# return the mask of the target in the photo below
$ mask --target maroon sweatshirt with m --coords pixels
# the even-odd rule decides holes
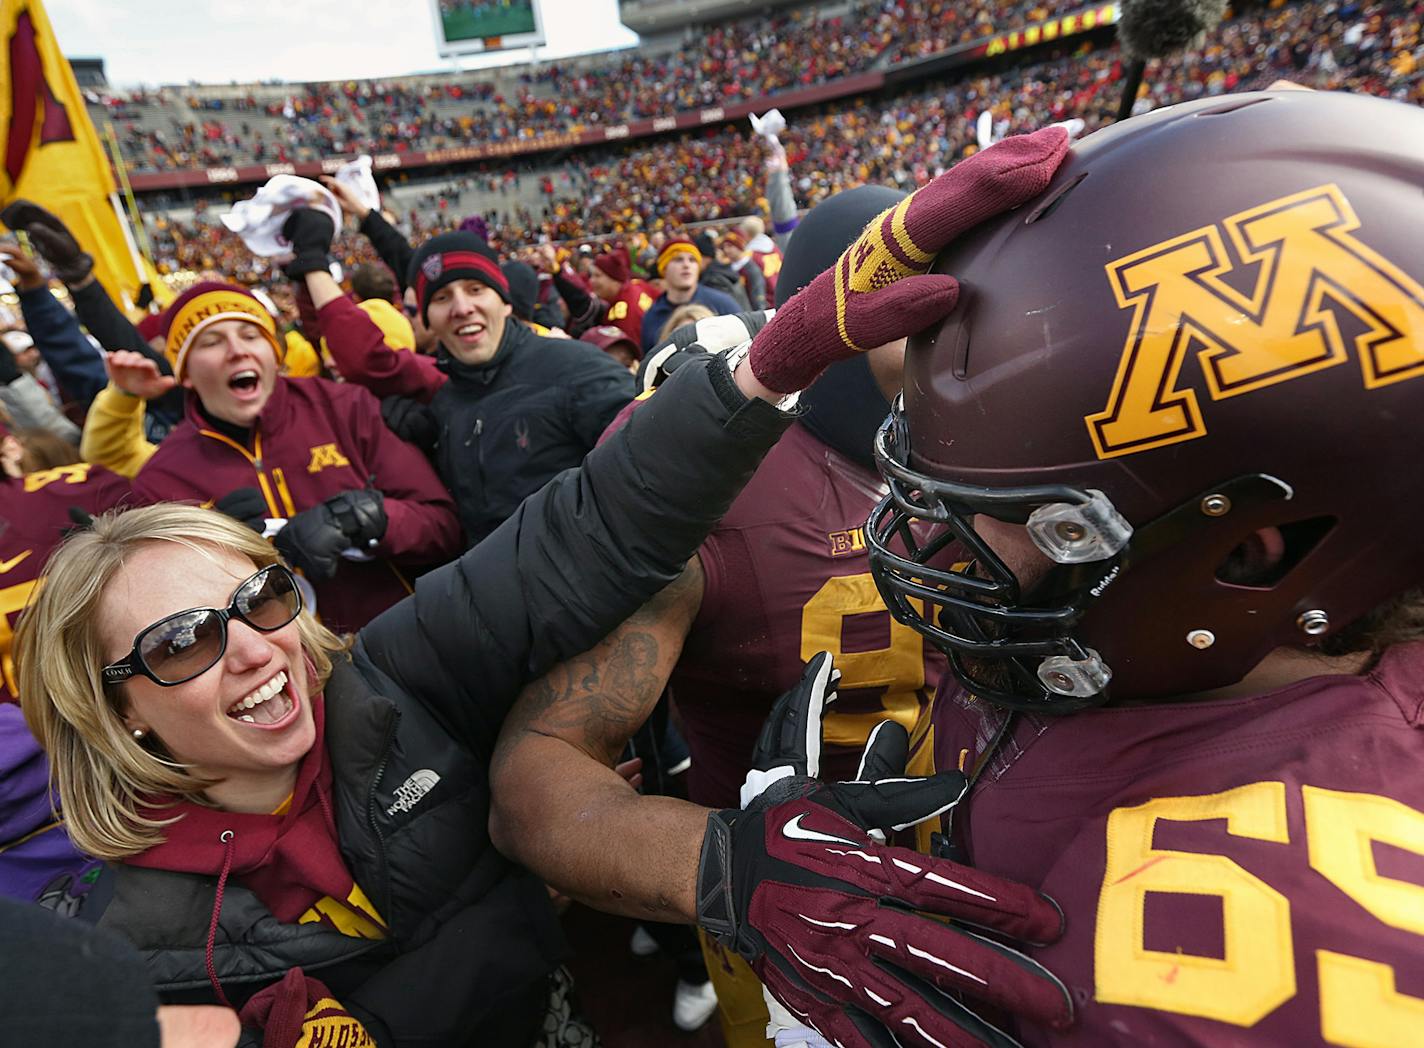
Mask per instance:
[[[444,563],[462,549],[460,529],[451,498],[427,459],[385,427],[377,400],[362,387],[314,378],[279,378],[257,422],[240,441],[216,430],[198,409],[197,397],[190,396],[185,419],[167,436],[133,481],[138,502],[191,501],[209,504],[238,488],[255,487],[262,492],[272,518],[289,518],[344,491],[372,486],[383,492],[389,527],[370,562],[343,561],[333,579],[314,583],[320,618],[336,632],[353,632],[411,592],[403,567]]]

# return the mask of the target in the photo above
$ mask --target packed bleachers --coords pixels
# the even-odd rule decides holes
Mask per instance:
[[[724,104],[835,80],[885,62],[928,53],[1083,6],[1081,0],[1044,0],[1000,6],[986,0],[952,6],[939,0],[834,0],[736,22],[690,29],[680,49],[616,52],[594,61],[546,64],[523,71],[297,85],[145,90],[94,97],[94,115],[114,122],[125,160],[137,171],[251,163],[290,163],[349,153],[438,149],[474,142],[500,142]]]
[[[435,180],[391,182],[385,203],[416,236],[454,226],[468,214],[484,214],[507,243],[575,240],[620,233],[639,234],[759,211],[764,147],[739,127],[616,148],[580,151],[557,163],[481,169]],[[1112,117],[1119,98],[1120,55],[1113,48],[1029,63],[949,83],[936,82],[890,98],[863,98],[793,114],[785,139],[799,204],[806,208],[839,189],[868,182],[915,188],[975,148],[975,122],[985,106],[993,111],[1000,136],[1076,116],[1092,130]],[[1424,104],[1419,0],[1356,4],[1320,0],[1247,14],[1224,24],[1208,47],[1152,66],[1148,76],[1150,105],[1158,106],[1289,77],[1322,88],[1361,91]],[[260,267],[216,221],[216,205],[189,218],[161,219],[153,212],[160,263],[167,269],[219,269],[256,275]],[[345,259],[352,264],[372,259],[363,237],[343,241]]]

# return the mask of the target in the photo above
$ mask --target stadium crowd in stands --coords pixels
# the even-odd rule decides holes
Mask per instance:
[[[1126,62],[1105,31],[874,93],[788,110],[779,141],[728,124],[640,141],[379,175],[380,205],[335,177],[234,233],[218,217],[250,188],[140,194],[143,245],[168,283],[165,307],[121,309],[79,228],[25,199],[0,210],[14,292],[0,323],[0,752],[0,893],[104,925],[97,955],[135,979],[92,1042],[146,1044],[157,1002],[215,1004],[208,1044],[484,1044],[512,1048],[585,1048],[598,1042],[570,984],[558,893],[642,922],[633,948],[676,965],[673,1024],[694,1031],[719,1007],[727,1046],[848,1044],[1016,1044],[972,1012],[981,998],[1031,1046],[1077,1024],[1085,1043],[1107,1043],[1128,1007],[1150,1041],[1215,1044],[1166,975],[1113,999],[1111,978],[1138,978],[1148,894],[1201,896],[1225,866],[1251,880],[1302,859],[1347,895],[1412,882],[1410,866],[1330,865],[1329,832],[1418,851],[1418,727],[1424,646],[1417,495],[1417,361],[1371,373],[1424,336],[1424,280],[1413,213],[1380,223],[1424,172],[1424,0],[1273,0],[1239,4],[1198,48],[1150,63],[1135,114],[1188,104],[1108,139],[1147,165],[1185,140],[1216,176],[1187,208],[1127,206],[1109,192],[1142,169],[1071,140],[1114,123]],[[849,0],[693,27],[681,42],[496,74],[132,90],[91,96],[135,172],[297,161],[513,140],[753,99],[919,60],[1078,8],[1078,0]],[[1269,206],[1351,205],[1360,211],[1309,259],[1309,308],[1369,329],[1345,350],[1338,322],[1287,328],[1212,289],[1191,319],[1205,345],[1218,308],[1243,340],[1225,359],[1246,370],[1317,339],[1366,369],[1310,366],[1199,395],[1211,427],[1139,434],[1171,409],[1120,359],[1122,298],[1099,286],[1048,304],[1079,317],[1070,334],[1010,338],[1025,314],[1011,295],[978,295],[973,378],[984,419],[953,419],[997,455],[1002,432],[1029,433],[1016,455],[1084,445],[1083,411],[1047,402],[1096,367],[1119,415],[1087,416],[1099,458],[1063,483],[1005,491],[930,474],[969,364],[910,337],[963,325],[958,282],[937,270],[962,232],[1003,221],[995,249],[1029,296],[1103,262],[1050,221],[1014,239],[1035,199],[1105,227],[1150,229],[1114,267]],[[1141,736],[1041,803],[1099,805],[1070,827],[1158,810],[1172,833],[1113,836],[1055,886],[962,862],[962,836],[1010,871],[1063,843],[1025,847],[992,819],[955,825],[955,805],[978,802],[1096,714],[1132,717]],[[1382,973],[1420,955],[1399,907],[1300,906],[1315,884],[1293,884],[1294,917],[1246,930],[1298,941],[1322,977],[1232,1029],[1250,1044],[1311,1041],[1363,963],[1373,997],[1336,1023],[1414,1014]],[[1134,584],[1169,560],[1152,541],[1213,559],[1184,603],[1280,620],[1262,652],[1189,622],[1148,658],[1130,646],[1160,633]],[[1233,820],[1229,836],[1264,846],[1251,873],[1226,858],[1185,883],[1165,877],[1124,908],[1115,888],[1162,863],[1182,824]],[[1141,774],[1175,776],[1135,809],[1091,792],[1155,746],[1182,751]],[[1215,454],[1182,503],[1161,457],[1134,459],[1136,442]],[[1318,377],[1339,414],[1285,441],[1251,415],[1259,401],[1286,432]],[[95,953],[0,906],[0,942]],[[1047,624],[1026,573],[1053,560],[1075,605]],[[1200,946],[1180,913],[1151,912],[1203,955],[1241,950],[1240,915],[1222,903],[1223,944]],[[1188,119],[1223,96],[1292,81],[1235,121]],[[1249,744],[1220,761],[1220,732],[1190,717],[1221,699]],[[1308,282],[1290,244],[1258,268],[1291,294]],[[1259,200],[1224,184],[1237,150],[1259,163]],[[1330,774],[1303,787],[1305,830],[1286,832],[1287,807],[1314,760]],[[1073,631],[1096,611],[1130,624],[1085,647]],[[1275,593],[1303,565],[1335,603]],[[1133,962],[1080,969],[1129,927]],[[1293,709],[1313,735],[1357,733],[1337,749],[1298,743]],[[1195,690],[1151,677],[1158,656],[1184,665]],[[1090,713],[1114,676],[1141,690]],[[37,1003],[22,1014],[36,1031],[67,1015]],[[1026,386],[1048,390],[1032,417],[1014,397]],[[1309,519],[1264,515],[1297,496]],[[1313,567],[1364,550],[1347,574]],[[911,366],[931,375],[909,406]],[[1082,741],[1056,758],[1079,774]],[[1033,964],[997,940],[1032,943]]]
[[[515,139],[697,109],[830,81],[870,68],[891,51],[894,60],[1042,20],[1080,5],[1074,0],[999,6],[985,0],[966,7],[912,0],[858,1],[844,14],[826,15],[813,6],[723,25],[693,28],[683,48],[657,57],[638,52],[576,67],[552,63],[498,85],[489,80],[444,77],[384,82],[355,81],[304,85],[298,93],[220,96],[170,89],[103,96],[102,105],[118,126],[126,160],[138,170],[259,162],[285,163],[351,152],[400,152]],[[138,118],[142,109],[160,109],[184,100],[197,119],[154,126]],[[259,115],[281,121],[265,130],[252,122]],[[951,39],[943,34],[962,25]]]
[[[795,114],[785,138],[799,205],[806,208],[842,188],[871,182],[912,190],[976,149],[975,121],[986,108],[994,114],[996,135],[1010,134],[1070,118],[1083,119],[1089,132],[1113,117],[1122,63],[1115,48],[1016,65],[998,72],[934,84],[892,98],[864,97]],[[578,151],[553,168],[526,171],[482,165],[478,171],[435,182],[398,219],[416,239],[457,225],[465,213],[448,205],[466,190],[507,191],[522,181],[546,186],[538,203],[495,204],[485,217],[506,243],[552,240],[571,244],[611,235],[651,233],[751,214],[761,208],[763,145],[735,129],[681,135],[648,144]],[[1384,0],[1368,4],[1314,0],[1255,12],[1224,23],[1205,48],[1155,64],[1148,77],[1151,106],[1238,90],[1285,76],[1321,89],[1357,91],[1424,104],[1424,5],[1417,0]],[[161,266],[170,271],[220,269],[248,282],[260,279],[262,268],[217,221],[213,205],[192,220],[167,220],[159,210],[149,214]],[[336,255],[349,266],[375,260],[360,237],[341,237]],[[359,87],[378,94],[379,84]]]

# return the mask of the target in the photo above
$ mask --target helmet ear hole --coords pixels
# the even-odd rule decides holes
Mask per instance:
[[[1249,535],[1236,545],[1216,569],[1215,576],[1221,583],[1248,588],[1271,589],[1278,585],[1333,529],[1337,522],[1334,516],[1320,516],[1260,529]]]

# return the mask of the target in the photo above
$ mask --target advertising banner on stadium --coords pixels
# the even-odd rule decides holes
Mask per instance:
[[[443,57],[538,46],[546,42],[538,0],[431,0],[438,53]]]
[[[21,198],[34,201],[57,214],[95,260],[95,274],[116,302],[133,302],[142,281],[123,228],[110,200],[116,189],[112,171],[67,60],[62,55],[41,0],[0,0],[0,30],[6,45],[0,49],[0,126],[4,135],[4,162],[0,177],[0,204]]]

